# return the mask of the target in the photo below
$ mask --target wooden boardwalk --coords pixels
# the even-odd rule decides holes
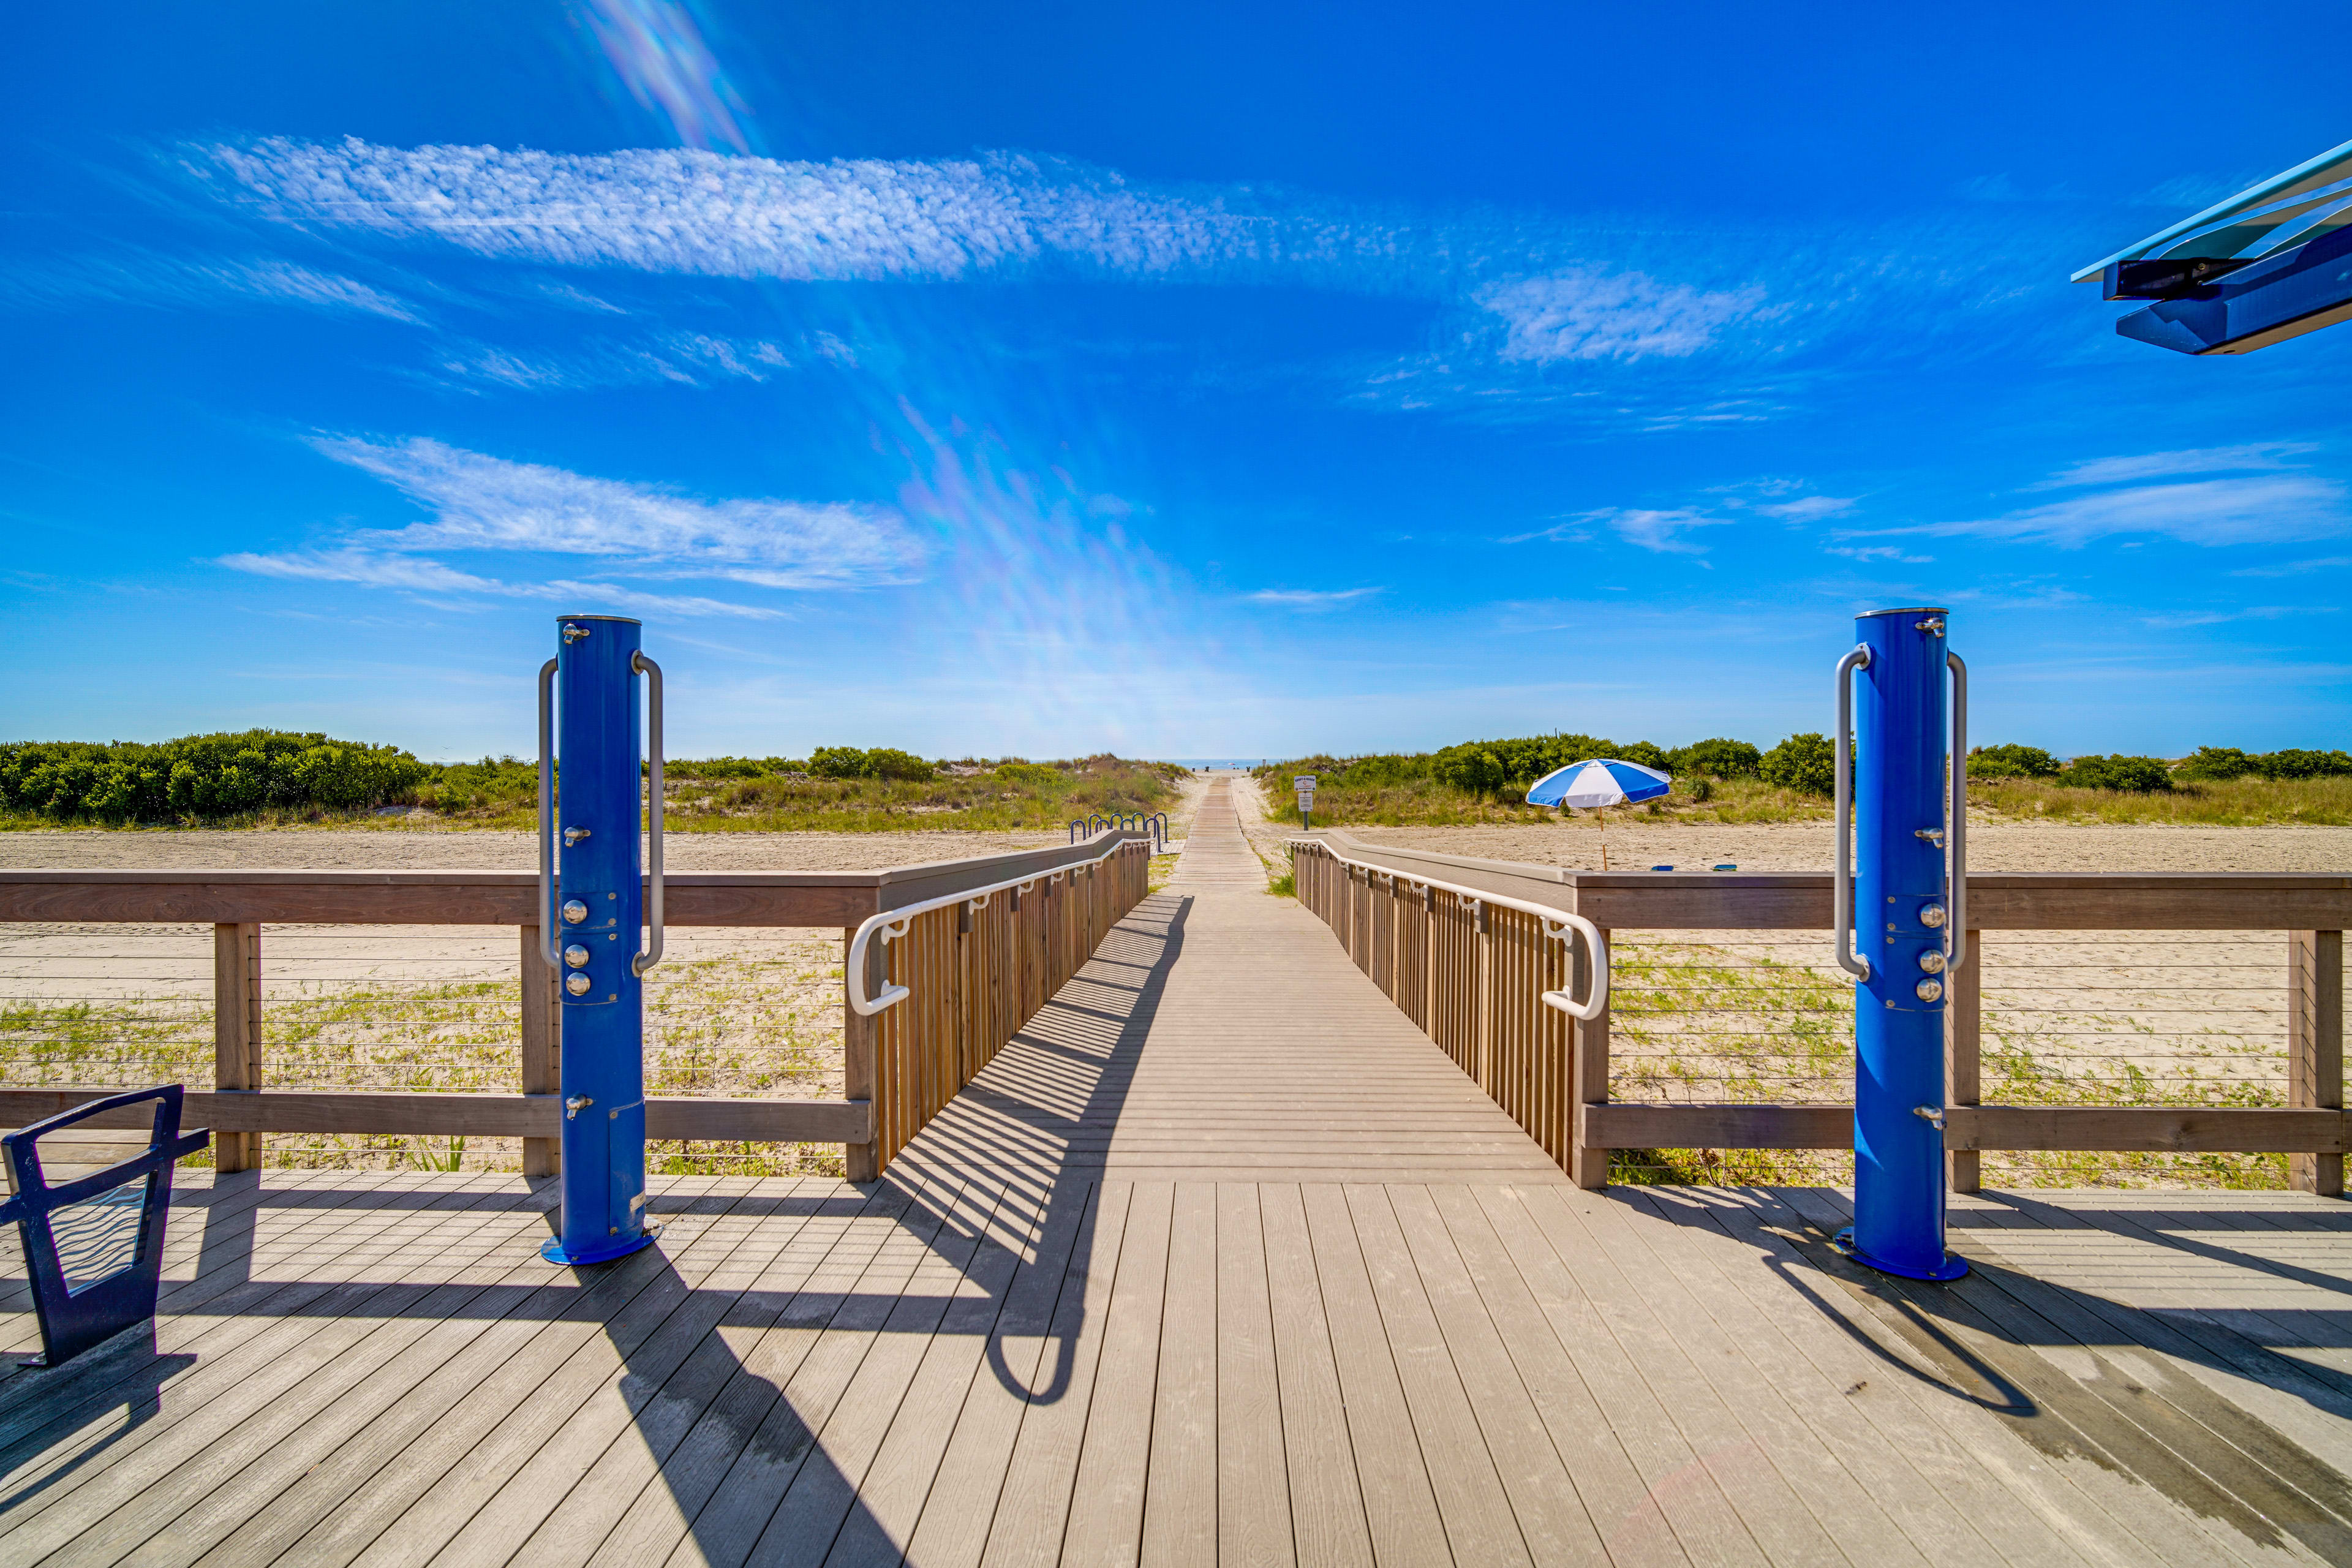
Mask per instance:
[[[575,1273],[539,1259],[555,1189],[502,1176],[262,1172],[185,1183],[154,1345],[123,1344],[67,1370],[0,1381],[0,1563],[1593,1563],[2111,1564],[2352,1561],[2352,1225],[2342,1204],[2284,1194],[2073,1194],[1955,1199],[1955,1238],[1978,1270],[1958,1287],[1902,1289],[1849,1268],[1822,1246],[1845,1212],[1832,1191],[1576,1188],[1354,969],[1310,914],[1272,897],[1219,795],[1194,825],[1178,879],[1145,904],[877,1184],[678,1176],[656,1183],[662,1244],[619,1264]],[[20,1285],[0,1331],[35,1342]]]

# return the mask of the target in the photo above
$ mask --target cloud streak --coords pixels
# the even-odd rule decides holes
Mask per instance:
[[[419,595],[518,598],[633,606],[681,616],[776,619],[782,611],[705,596],[650,592],[635,584],[647,580],[704,579],[782,590],[838,590],[912,582],[922,565],[922,552],[896,510],[877,507],[759,499],[708,500],[654,487],[492,457],[424,438],[389,442],[323,435],[310,442],[321,454],[386,482],[433,514],[403,528],[349,531],[323,547],[276,553],[235,552],[215,563],[238,572],[289,580],[341,583]],[[607,563],[603,578],[491,576],[454,567],[436,556],[453,552],[587,557]]]
[[[1256,591],[1242,595],[1246,602],[1275,607],[1311,612],[1333,610],[1376,595],[1383,591],[1378,587],[1360,587],[1346,590],[1307,590],[1267,589]]]
[[[719,578],[786,590],[848,588],[906,581],[919,565],[921,552],[894,511],[874,507],[771,500],[705,500],[652,487],[487,456],[422,437],[385,444],[352,437],[320,437],[310,443],[323,454],[389,483],[434,514],[431,521],[353,535],[351,542],[373,550],[404,552],[458,550],[540,552],[625,559],[642,574]]]
[[[441,563],[352,548],[269,554],[239,552],[218,558],[215,564],[248,574],[282,579],[340,583],[404,591],[421,596],[485,596],[563,602],[602,607],[630,608],[696,617],[781,618],[782,611],[697,596],[652,594],[611,582],[564,580],[515,583],[455,571]]]
[[[410,302],[354,279],[274,258],[193,260],[140,252],[13,264],[0,273],[0,297],[22,308],[60,308],[95,302],[173,307],[212,307],[225,301],[287,305],[341,314],[372,316],[416,325],[425,319]]]
[[[1594,231],[1549,218],[1453,217],[1355,205],[1249,186],[1154,188],[1079,163],[997,153],[969,160],[790,162],[687,149],[641,149],[591,155],[447,145],[397,149],[351,139],[331,145],[279,138],[184,148],[184,166],[226,197],[277,221],[445,244],[502,261],[793,281],[960,280],[1060,274],[1177,282],[1307,286],[1461,305],[1497,336],[1503,358],[1523,363],[1685,357],[1721,344],[1736,323],[1769,318],[1761,282],[1666,280],[1602,252],[1623,247],[1622,226]]]

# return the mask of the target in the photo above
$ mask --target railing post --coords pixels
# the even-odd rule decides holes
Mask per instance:
[[[255,921],[215,924],[215,1090],[226,1091],[257,1090],[262,1087],[260,969],[259,963],[260,925]],[[215,1172],[225,1173],[258,1168],[262,1156],[262,1134],[257,1131],[226,1131],[215,1134]]]
[[[869,1108],[869,1142],[844,1144],[845,1179],[854,1183],[871,1182],[878,1176],[879,1106],[876,1102],[876,1051],[879,1017],[863,1016],[846,1004],[849,945],[855,935],[855,927],[844,930],[844,1097],[852,1101],[866,1101]],[[868,995],[879,989],[881,942],[868,942],[866,969]]]
[[[1476,935],[1475,1079],[1489,1098],[1495,1097],[1494,1058],[1497,1016],[1494,994],[1496,983],[1492,907],[1482,900],[1477,904],[1474,925]]]
[[[1421,1024],[1424,1033],[1435,1040],[1438,1035],[1437,990],[1439,930],[1434,914],[1435,889],[1424,885],[1421,900],[1423,942],[1423,978]]]
[[[1983,932],[1972,929],[1965,933],[1965,952],[1962,962],[1947,973],[1947,1106],[1977,1106],[1980,1101],[1980,1039],[1981,997],[1979,983]],[[1976,1150],[1946,1152],[1949,1191],[1973,1194],[1980,1190],[1980,1153]]]
[[[2343,1043],[2344,1019],[2343,931],[2294,931],[2289,933],[2289,1104],[2295,1109],[2343,1109]],[[2344,1195],[2343,1156],[2338,1153],[2294,1153],[2289,1156],[2290,1184],[2294,1189],[2328,1196]]]
[[[520,927],[520,1090],[525,1094],[560,1094],[560,979],[558,972],[547,963],[540,948],[541,929],[535,922]],[[522,1142],[522,1172],[526,1178],[553,1177],[561,1173],[561,1139],[556,1137],[525,1137]]]
[[[1605,1103],[1609,1099],[1611,1007],[1604,1005],[1596,1018],[1574,1022],[1572,1102],[1570,1109],[1574,1127],[1570,1174],[1578,1186],[1597,1191],[1608,1184],[1611,1150],[1585,1143],[1583,1106]],[[1579,957],[1578,990],[1581,991],[1591,982],[1580,973],[1591,957]],[[1610,929],[1600,928],[1604,945],[1612,942]]]

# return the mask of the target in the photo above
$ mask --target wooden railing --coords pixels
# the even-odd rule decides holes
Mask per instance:
[[[1092,955],[1106,935],[1148,893],[1151,840],[1139,835],[1095,864],[1042,874],[1030,882],[910,916],[904,934],[867,949],[869,994],[879,992],[876,981],[907,987],[912,994],[868,1019],[849,1014],[853,1029],[868,1030],[875,1041],[871,1088],[877,1169],[883,1167],[965,1086]]]
[[[1947,1151],[1954,1190],[1977,1190],[1982,1150],[2288,1152],[2294,1186],[2339,1195],[2352,1131],[2343,1107],[2344,930],[2352,924],[2352,877],[2326,874],[1971,874],[1968,887],[1968,959],[1948,975]],[[1823,930],[1831,928],[1831,879],[1823,874],[1595,873],[1385,848],[1329,830],[1294,848],[1297,897],[1328,923],[1358,965],[1585,1187],[1604,1185],[1613,1148],[1829,1149],[1852,1146],[1852,1105],[1611,1102],[1609,1015],[1576,1024],[1537,1002],[1539,992],[1562,985],[1560,944],[1542,941],[1539,920],[1431,889],[1430,879],[1469,885],[1584,916],[1603,930]],[[2281,931],[2289,945],[2288,1079],[2285,1108],[1980,1105],[1979,932],[1996,931]]]
[[[214,1083],[185,1096],[187,1123],[212,1127],[218,1170],[253,1169],[264,1132],[520,1137],[526,1175],[553,1175],[560,1164],[560,1004],[556,976],[539,953],[537,877],[527,871],[105,871],[0,869],[0,922],[212,923],[214,930]],[[833,928],[848,936],[867,916],[1033,872],[1057,893],[1032,899],[1024,916],[1008,907],[978,923],[1003,941],[941,939],[928,915],[890,962],[945,966],[944,984],[918,984],[907,1015],[879,1029],[845,1006],[845,1098],[838,1100],[647,1097],[646,1136],[658,1140],[843,1143],[850,1178],[867,1179],[1074,971],[1140,891],[1104,917],[1129,883],[1141,889],[1149,840],[1129,833],[1082,845],[866,872],[668,874],[666,921],[675,926]],[[266,926],[320,925],[508,925],[517,929],[520,999],[520,1092],[508,1094],[263,1089],[261,962]],[[122,1086],[0,1086],[0,1127],[21,1126]],[[1112,837],[1135,844],[1110,877],[1080,876],[1077,897],[1061,891],[1072,865],[1098,856]]]

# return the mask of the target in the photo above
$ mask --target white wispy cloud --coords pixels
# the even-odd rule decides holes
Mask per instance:
[[[523,263],[625,267],[651,272],[794,280],[957,279],[1055,272],[1207,283],[1301,285],[1458,303],[1495,330],[1492,350],[1513,363],[1686,357],[1720,344],[1735,324],[1770,318],[1761,282],[1665,278],[1625,258],[1622,225],[1590,227],[1543,216],[1442,216],[1351,204],[1257,186],[1152,187],[1082,163],[998,153],[968,160],[791,162],[682,148],[577,154],[488,147],[385,147],[352,139],[330,145],[282,138],[185,148],[183,167],[232,199],[278,221],[446,243],[480,256]]]
[[[2072,465],[2048,479],[2024,488],[2037,490],[2127,483],[2139,480],[2197,474],[2284,469],[2292,466],[2286,459],[2316,450],[2314,443],[2272,442],[2218,447],[2183,449],[2094,459]]]
[[[1532,542],[1577,542],[1590,540],[1593,527],[1605,527],[1628,542],[1654,552],[1702,556],[1707,552],[1706,547],[1685,536],[1696,530],[1731,525],[1735,520],[1688,508],[1672,509],[1605,508],[1578,514],[1539,531],[1501,538],[1497,542],[1517,543]]]
[[[355,534],[347,542],[361,548],[405,553],[453,550],[497,550],[601,556],[626,560],[635,574],[719,578],[784,589],[844,588],[905,580],[920,563],[920,551],[894,511],[869,506],[761,499],[707,500],[653,487],[475,453],[423,437],[388,444],[351,437],[320,437],[310,443],[322,454],[388,482],[435,514],[430,521]]]
[[[1822,547],[1828,553],[1864,562],[1874,561],[1903,563],[1931,563],[1935,558],[1928,555],[1912,553],[1899,546],[1855,546],[1826,545]]]
[[[1824,496],[1806,496],[1782,501],[1762,501],[1751,503],[1750,509],[1761,514],[1797,524],[1817,521],[1828,517],[1842,515],[1852,510],[1857,503],[1857,498],[1843,498]]]
[[[1977,537],[2077,547],[2095,539],[2127,534],[2163,536],[2199,545],[2221,545],[2312,540],[2339,536],[2352,530],[2344,485],[2335,480],[2305,473],[2219,478],[2103,489],[1991,517],[1885,531]]]
[[[319,547],[282,552],[236,552],[217,561],[229,569],[283,579],[344,583],[424,596],[516,598],[633,606],[679,616],[776,618],[782,611],[705,596],[651,592],[638,585],[647,580],[705,579],[788,590],[840,589],[910,581],[921,565],[921,552],[897,511],[875,507],[759,499],[709,500],[653,487],[488,456],[424,438],[388,442],[323,435],[310,443],[323,455],[381,479],[430,511],[431,519],[395,529],[352,530]],[[551,577],[539,573],[494,576],[460,569],[436,557],[448,552],[586,557],[604,563],[595,578]]]
[[[2336,613],[2333,607],[2250,606],[2231,610],[2189,611],[2164,613],[2141,617],[2142,624],[2159,629],[2181,629],[2224,624],[2244,620],[2273,620],[2298,615]]]
[[[1561,361],[1689,356],[1711,346],[1725,325],[1758,311],[1766,301],[1763,288],[1706,290],[1684,284],[1665,284],[1639,272],[1607,273],[1574,268],[1547,277],[1517,279],[1486,286],[1475,294],[1476,304],[1501,319],[1506,330],[1500,358],[1542,363]]]
[[[2255,567],[2240,568],[2231,573],[2232,576],[2263,578],[2294,576],[2317,571],[2352,567],[2352,556],[2333,556]]]
[[[358,279],[275,258],[190,259],[138,252],[15,262],[0,273],[0,297],[17,306],[52,308],[96,302],[173,306],[215,306],[225,301],[279,304],[417,323],[425,319],[410,302]]]
[[[592,339],[560,353],[540,353],[455,339],[442,347],[433,363],[439,374],[465,384],[526,391],[562,391],[622,385],[667,384],[698,387],[734,380],[763,382],[793,363],[782,344],[766,340],[748,340],[695,332],[676,332],[630,343]]]
[[[1382,590],[1378,587],[1360,587],[1351,589],[1321,591],[1313,590],[1267,589],[1256,591],[1242,595],[1247,602],[1276,607],[1313,612],[1335,609],[1380,594]]]
[[[216,563],[233,570],[283,579],[346,583],[446,598],[452,595],[565,602],[583,606],[635,609],[678,616],[780,619],[782,611],[698,596],[653,594],[618,583],[562,579],[513,582],[458,572],[436,562],[346,547],[341,549],[267,554],[240,552],[218,558]]]

